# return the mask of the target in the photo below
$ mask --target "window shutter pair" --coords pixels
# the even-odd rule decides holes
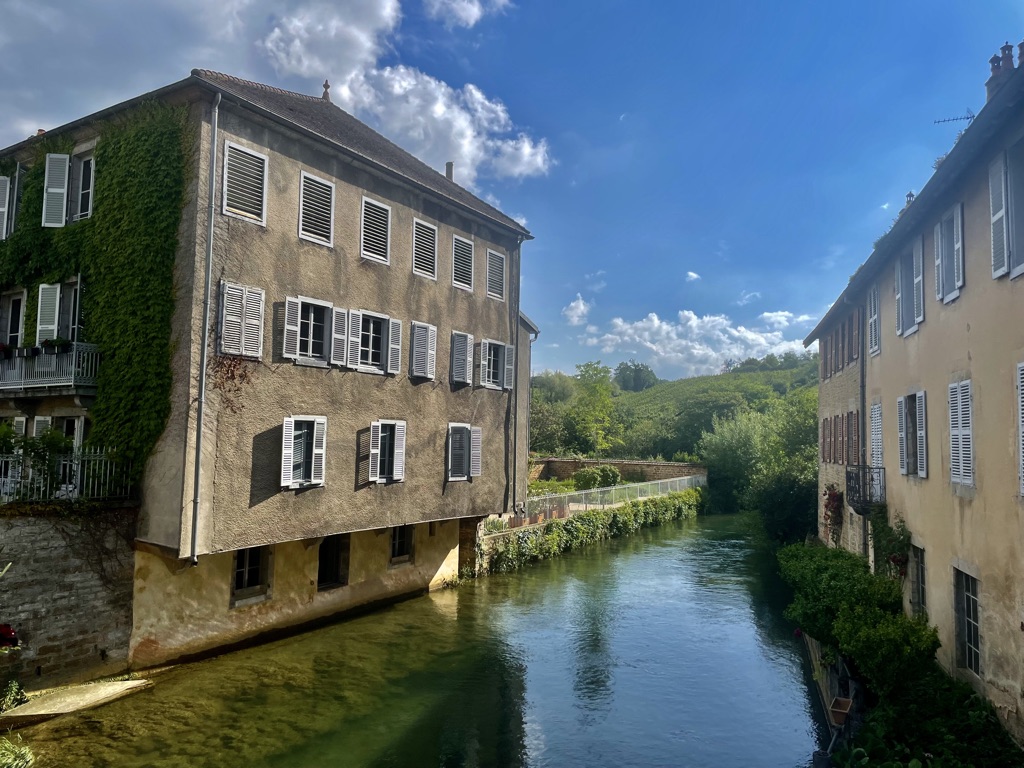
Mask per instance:
[[[222,308],[221,306],[220,350],[221,354],[238,355],[261,358],[263,346],[263,327],[265,294],[262,289],[221,281]]]
[[[951,243],[944,243],[942,228],[944,219],[934,226],[935,289],[936,299],[943,301],[955,291],[961,289],[964,281],[963,246],[963,203],[957,203],[951,212],[953,234]],[[953,285],[945,285],[945,264],[952,259],[953,277]]]
[[[252,220],[262,225],[266,222],[266,190],[268,158],[264,155],[241,147],[226,140],[223,188],[223,213],[229,215]]]
[[[389,480],[398,481],[404,481],[404,474],[407,426],[405,421],[376,421],[371,423],[370,430],[370,446],[368,480],[375,483],[383,483]],[[383,424],[395,424],[395,440],[392,448],[394,452],[393,463],[393,473],[391,477],[380,477],[381,435]]]
[[[401,370],[402,320],[380,316],[383,323],[383,340],[387,342],[387,348],[386,357],[383,362],[386,373],[398,374]],[[355,369],[360,366],[360,352],[364,311],[352,309],[348,311],[348,352],[347,367]],[[336,322],[340,322],[340,318],[336,318]]]
[[[436,357],[436,348],[437,330],[435,326],[414,321],[411,326],[410,344],[411,350],[410,375],[431,380],[435,379]]]
[[[927,478],[927,444],[926,400],[924,391],[919,391],[916,396],[917,454],[917,475],[923,478]]]
[[[1008,222],[1006,214],[1007,191],[1007,162],[1005,154],[1001,154],[997,160],[991,164],[989,170],[990,216],[992,252],[991,256],[992,268],[992,277],[996,278],[1009,273],[1009,241]]]
[[[333,245],[334,199],[334,184],[315,177],[303,171],[300,175],[300,191],[299,238],[329,246]]]
[[[312,467],[310,485],[323,485],[325,480],[326,433],[327,421],[326,417],[288,417],[283,420],[282,437],[282,445],[281,474],[280,481],[281,487],[296,487],[299,479],[294,478],[294,466],[295,456],[294,445],[295,425],[296,421],[312,421],[314,425]]]
[[[487,252],[487,293],[490,297],[502,300],[505,298],[505,255],[489,250]]]
[[[478,427],[472,427],[468,425],[449,424],[448,453],[448,480],[462,480],[468,477],[477,477],[482,475],[482,429]]]
[[[0,241],[6,240],[7,229],[8,211],[10,207],[10,202],[12,198],[11,189],[11,178],[7,176],[0,176]]]
[[[895,320],[896,334],[901,337],[903,333],[903,299],[902,272],[902,257],[896,260],[895,265],[895,275],[894,279],[895,297]]]
[[[971,398],[972,393],[971,380],[949,384],[948,395],[951,449],[950,465],[952,482],[968,486],[973,485],[973,444]]]
[[[902,475],[914,474],[923,478],[927,478],[927,455],[926,422],[925,391],[918,391],[915,397],[916,434],[912,435],[908,434],[908,404],[905,397],[898,397],[897,402],[898,435],[899,455],[899,468]],[[907,440],[916,440],[917,456],[915,467],[909,467],[908,445]]]
[[[363,257],[383,262],[389,264],[390,207],[363,197],[361,245],[361,253]]]
[[[473,352],[474,340],[471,334],[453,331],[452,336],[451,369],[451,379],[453,383],[471,384],[471,378],[473,367]]]
[[[70,156],[66,154],[47,154],[45,161],[44,194],[42,216],[42,227],[59,228],[65,225],[67,212],[70,163]]]

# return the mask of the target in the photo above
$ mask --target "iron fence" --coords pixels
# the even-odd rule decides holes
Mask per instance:
[[[89,499],[91,500],[132,498],[131,465],[112,460],[104,449],[82,448],[73,453],[52,456],[47,460],[32,460],[21,454],[0,454],[0,502]]]
[[[35,356],[0,359],[0,390],[18,390],[36,387],[79,386],[96,386],[100,355],[96,344],[76,342],[70,344],[66,352],[54,347],[52,354],[43,349]]]
[[[846,467],[846,503],[859,514],[865,514],[869,512],[872,505],[885,503],[886,498],[885,472],[883,467],[876,467],[864,465],[851,465]]]

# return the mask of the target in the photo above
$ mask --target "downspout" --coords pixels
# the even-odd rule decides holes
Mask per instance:
[[[511,390],[513,414],[513,434],[512,487],[512,497],[511,512],[515,514],[517,506],[518,461],[519,453],[518,432],[519,378],[520,362],[519,335],[521,322],[520,313],[521,253],[522,238],[519,237],[516,253],[517,265],[517,280],[515,286],[516,295],[514,304],[511,308],[513,312],[514,332],[514,374],[513,389]]]
[[[194,489],[192,509],[190,557],[192,566],[198,566],[197,544],[203,438],[204,411],[206,388],[207,350],[209,339],[209,324],[212,275],[216,169],[218,140],[218,125],[219,107],[222,97],[221,92],[216,92],[211,109],[211,146],[209,168],[208,201],[208,225],[205,264],[205,276],[201,336],[196,424],[196,436],[193,485]]]

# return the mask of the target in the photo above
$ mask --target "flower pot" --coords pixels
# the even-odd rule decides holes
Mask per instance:
[[[50,355],[56,355],[58,350],[56,346],[50,345],[44,345],[42,348],[43,354]]]
[[[830,713],[832,721],[838,726],[843,726],[852,706],[852,700],[849,698],[835,697],[830,707]]]
[[[73,346],[71,342],[65,342],[57,346],[57,352],[63,354],[68,353],[72,351]]]

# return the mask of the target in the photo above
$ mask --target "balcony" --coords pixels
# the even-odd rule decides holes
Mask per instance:
[[[59,348],[41,349],[36,356],[18,356],[0,360],[0,391],[7,395],[70,394],[94,394],[99,366],[99,351],[95,344],[75,342]]]
[[[846,469],[846,503],[858,514],[864,515],[870,512],[873,505],[886,503],[885,471],[883,467],[877,467],[862,465],[849,465]]]
[[[111,459],[103,449],[81,448],[71,454],[51,456],[32,460],[20,453],[0,455],[0,504],[57,500],[126,500],[133,497],[130,464],[122,464]]]

